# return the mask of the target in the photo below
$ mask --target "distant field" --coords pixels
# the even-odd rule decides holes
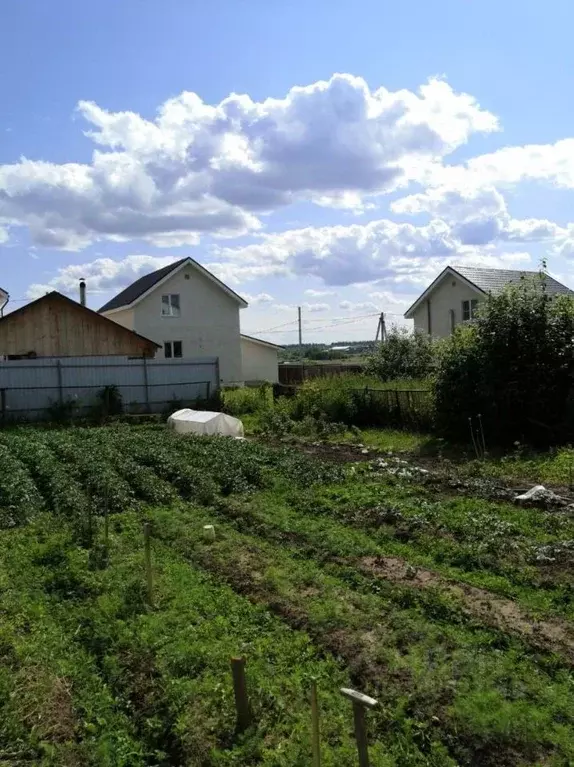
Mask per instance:
[[[574,520],[570,514],[519,508],[442,485],[428,485],[411,472],[390,475],[368,461],[357,465],[324,463],[300,451],[216,438],[180,438],[160,426],[119,426],[98,428],[26,429],[0,432],[0,611],[0,764],[79,765],[311,765],[309,688],[316,678],[321,704],[323,765],[349,767],[357,764],[350,707],[338,688],[350,685],[377,698],[380,704],[368,716],[373,767],[435,765],[568,765],[574,763],[574,569],[567,542],[574,540]],[[229,658],[244,654],[255,723],[244,735],[237,734]],[[142,522],[151,523],[154,578],[153,607],[147,604]],[[216,541],[203,538],[205,524],[215,524]]]

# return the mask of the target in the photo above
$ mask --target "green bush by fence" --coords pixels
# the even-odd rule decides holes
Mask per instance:
[[[432,423],[432,403],[430,387],[426,381],[392,381],[383,383],[376,378],[362,375],[335,376],[308,381],[291,392],[292,396],[273,398],[271,387],[249,388],[227,391],[224,396],[226,412],[239,416],[254,413],[258,418],[258,426],[266,431],[285,432],[326,431],[328,423],[352,427],[367,427],[372,426],[429,429]]]
[[[542,271],[539,276],[510,286],[500,295],[490,297],[483,305],[476,321],[470,326],[458,328],[454,335],[443,343],[436,374],[435,391],[436,425],[444,435],[455,439],[470,438],[469,425],[480,413],[487,443],[501,445],[518,441],[539,446],[569,442],[574,436],[574,299],[570,296],[551,296],[547,289],[545,276]]]

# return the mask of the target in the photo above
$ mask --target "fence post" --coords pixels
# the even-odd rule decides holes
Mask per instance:
[[[365,715],[366,708],[371,709],[377,705],[377,701],[370,697],[354,690],[347,688],[341,688],[340,692],[352,702],[353,708],[355,735],[357,746],[359,761],[359,767],[369,767],[368,744]]]
[[[147,364],[147,358],[143,355],[143,372],[144,380],[145,398],[146,410],[149,414],[150,410],[149,389],[148,369]]]
[[[58,387],[58,391],[59,403],[63,405],[63,390],[62,369],[61,362],[59,359],[56,361],[57,375]]]
[[[239,732],[246,730],[250,725],[252,721],[252,716],[248,698],[245,671],[245,658],[235,657],[231,659],[235,703],[237,714],[237,728]]]
[[[402,424],[402,413],[401,409],[399,393],[397,389],[395,389],[395,398],[399,424],[403,425]]]
[[[216,371],[216,385],[218,389],[221,388],[220,371],[220,366],[219,357],[217,357],[216,360],[215,364],[216,368],[215,373]]]
[[[0,391],[0,404],[1,420],[3,426],[6,420],[6,389],[3,387]]]
[[[153,606],[153,580],[151,560],[150,526],[150,525],[147,521],[144,525],[144,553],[146,574],[148,603],[150,607]]]
[[[311,704],[312,726],[312,743],[313,767],[320,767],[321,756],[320,751],[320,734],[319,713],[317,691],[317,684],[315,680],[312,680],[311,685]]]

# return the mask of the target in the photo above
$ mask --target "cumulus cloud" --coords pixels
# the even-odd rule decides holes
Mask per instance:
[[[38,298],[47,292],[55,290],[73,296],[77,295],[79,290],[79,280],[83,277],[86,281],[88,293],[101,293],[110,291],[117,292],[144,274],[166,266],[178,259],[171,256],[163,257],[154,257],[146,255],[131,255],[120,261],[116,261],[109,258],[100,258],[88,263],[69,265],[59,269],[55,277],[43,284],[31,284],[27,292],[27,297],[31,299]]]
[[[568,228],[561,227],[555,223],[544,219],[513,219],[508,212],[505,200],[500,192],[492,186],[458,189],[441,186],[396,200],[390,205],[393,213],[412,214],[428,213],[431,217],[440,217],[450,226],[453,235],[462,245],[475,246],[487,245],[494,242],[512,242],[519,243],[560,241],[568,236]]]
[[[477,186],[517,184],[523,181],[542,181],[564,188],[574,189],[574,138],[566,138],[551,144],[534,144],[512,147],[505,147],[488,154],[480,155],[469,160],[465,165],[435,168],[434,178],[440,183],[459,188],[466,184]]]
[[[253,306],[269,304],[273,302],[274,298],[270,295],[263,292],[256,295],[251,295],[247,293],[243,293],[243,298],[247,301],[249,305]]]
[[[335,291],[330,290],[326,290],[306,289],[304,292],[305,295],[316,298],[336,295]]]
[[[232,94],[216,105],[207,104],[194,92],[184,92],[162,104],[152,121],[132,112],[110,112],[93,102],[81,101],[77,110],[89,127],[86,134],[96,146],[90,163],[52,163],[27,159],[0,166],[0,214],[11,226],[26,226],[36,244],[74,251],[98,239],[119,240],[141,239],[162,247],[196,243],[204,233],[232,236],[255,230],[261,225],[257,215],[302,199],[339,207],[366,207],[365,196],[389,191],[412,180],[421,180],[434,164],[467,142],[472,133],[498,130],[497,118],[479,105],[472,96],[456,92],[443,80],[431,79],[416,91],[371,89],[362,78],[339,73],[329,80],[293,88],[282,98],[268,98],[256,103],[247,95]]]
[[[375,313],[379,311],[379,307],[375,303],[371,302],[353,302],[348,300],[344,300],[339,303],[339,308],[345,311],[359,311],[364,312]]]
[[[508,243],[546,241],[567,236],[569,231],[548,222],[528,219],[515,220],[506,215],[499,220],[469,219],[459,222],[434,218],[427,224],[419,225],[382,219],[363,224],[311,227],[260,236],[257,242],[241,247],[217,248],[218,257],[224,262],[237,265],[243,270],[264,269],[270,274],[282,269],[285,274],[317,277],[332,287],[381,280],[420,284],[446,264],[455,260],[480,263],[507,263],[515,257],[510,253],[499,254],[498,249]],[[518,253],[515,260],[524,261],[524,253]]]

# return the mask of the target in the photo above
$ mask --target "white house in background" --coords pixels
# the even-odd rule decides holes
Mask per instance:
[[[413,320],[415,330],[422,331],[436,338],[444,338],[452,333],[456,325],[472,320],[479,304],[490,294],[499,293],[509,283],[516,282],[525,277],[536,276],[538,272],[459,266],[447,266],[404,314],[405,318]],[[565,294],[574,295],[573,291],[553,278],[546,275],[546,288],[549,295]]]
[[[247,335],[241,335],[241,346],[243,377],[244,382],[249,383],[263,381],[268,381],[272,383],[278,383],[278,352],[282,347],[276,345]]]
[[[239,311],[247,306],[247,302],[194,260],[185,258],[156,271],[141,277],[100,308],[99,312],[110,319],[162,345],[155,358],[186,358],[215,356],[219,358],[221,384],[241,383],[244,379],[242,371],[242,350]]]

